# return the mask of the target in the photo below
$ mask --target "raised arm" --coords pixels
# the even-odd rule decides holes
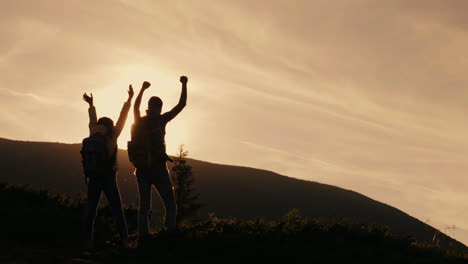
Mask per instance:
[[[143,82],[142,88],[141,88],[139,93],[135,101],[134,108],[134,121],[137,121],[140,117],[140,106],[143,94],[145,90],[149,88],[151,84],[149,82],[145,81],[146,82]]]
[[[89,128],[91,133],[91,128],[97,124],[97,117],[96,110],[93,104],[93,97],[92,92],[90,95],[92,96],[88,96],[85,92],[83,95],[83,100],[87,102],[89,106],[88,112],[89,116]]]
[[[128,95],[128,99],[124,104],[122,108],[117,122],[114,128],[114,137],[117,138],[118,138],[122,131],[126,121],[130,107],[131,107],[131,101],[134,95],[134,93],[132,85],[129,85]]]
[[[182,83],[182,89],[180,98],[178,104],[172,109],[168,112],[163,115],[167,118],[167,121],[169,121],[173,119],[175,117],[183,110],[186,105],[187,99],[187,86],[188,78],[185,76],[181,76],[180,79],[181,85]]]

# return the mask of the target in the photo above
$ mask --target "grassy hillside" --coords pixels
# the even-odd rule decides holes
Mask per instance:
[[[101,209],[95,223],[96,241],[99,248],[91,255],[83,255],[80,245],[83,203],[63,196],[51,195],[46,192],[15,186],[0,185],[0,199],[9,213],[0,218],[0,225],[4,227],[0,241],[0,262],[9,263],[189,263],[198,263],[202,261],[231,262],[245,261],[245,257],[287,257],[288,262],[301,260],[318,261],[322,263],[466,263],[467,259],[461,251],[443,250],[426,245],[414,243],[411,238],[392,236],[386,229],[370,225],[356,225],[347,223],[304,219],[294,210],[279,219],[269,222],[259,219],[254,220],[224,219],[211,215],[209,219],[193,225],[185,226],[177,233],[160,232],[144,240],[136,247],[135,236],[131,236],[131,249],[118,249],[112,244],[114,229],[108,208]],[[135,233],[136,223],[136,209],[127,209],[126,214],[131,233]]]
[[[222,165],[194,160],[189,160],[195,172],[196,187],[204,204],[200,216],[206,218],[209,212],[214,212],[221,217],[236,217],[242,219],[249,219],[260,217],[268,220],[276,219],[293,208],[298,208],[304,217],[315,218],[344,219],[350,222],[360,222],[388,227],[393,234],[412,237],[422,242],[431,242],[435,231],[432,227],[414,218],[395,208],[371,199],[358,193],[328,185],[286,177],[269,171],[243,167]],[[26,184],[72,195],[84,190],[84,186],[79,154],[80,144],[69,144],[13,141],[0,139],[0,166],[2,170],[0,181],[19,184]],[[118,160],[120,165],[119,184],[124,202],[128,204],[137,204],[137,193],[136,182],[125,150],[119,150]],[[448,247],[465,248],[464,245],[442,234],[441,246]]]

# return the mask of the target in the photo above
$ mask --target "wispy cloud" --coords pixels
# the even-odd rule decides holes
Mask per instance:
[[[53,101],[49,99],[38,95],[33,93],[27,92],[26,93],[14,91],[10,89],[2,88],[0,88],[0,92],[4,93],[8,93],[10,95],[17,97],[24,97],[32,99],[35,101],[37,101],[39,103],[44,103],[51,104]]]

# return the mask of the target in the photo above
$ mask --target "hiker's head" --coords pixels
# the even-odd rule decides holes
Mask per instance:
[[[104,125],[102,126],[106,127],[107,135],[112,135],[113,133],[114,125],[113,120],[107,117],[102,117],[101,119],[100,117],[97,123],[99,125]]]
[[[159,97],[155,96],[154,96],[149,99],[148,104],[147,114],[161,114],[163,102],[162,101]]]

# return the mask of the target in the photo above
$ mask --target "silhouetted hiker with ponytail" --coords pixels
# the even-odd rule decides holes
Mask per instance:
[[[88,204],[84,226],[84,235],[88,248],[92,250],[93,244],[93,227],[102,191],[106,196],[117,224],[118,231],[120,235],[121,243],[123,247],[128,247],[128,233],[127,226],[123,211],[120,193],[116,182],[117,170],[117,140],[125,124],[134,94],[132,86],[130,84],[128,94],[128,100],[124,103],[117,122],[115,126],[112,120],[107,117],[103,117],[97,120],[96,110],[93,104],[93,97],[86,94],[83,95],[83,99],[89,104],[89,121],[90,136],[84,139],[81,152],[83,165],[87,187]]]
[[[186,105],[187,95],[187,77],[181,75],[182,91],[178,104],[168,112],[161,114],[163,101],[158,97],[154,96],[149,99],[146,116],[141,117],[139,108],[144,91],[150,87],[150,82],[144,82],[142,87],[136,99],[134,107],[134,118],[135,122],[132,127],[132,141],[128,142],[128,150],[130,161],[135,165],[140,201],[138,227],[140,239],[149,234],[149,228],[148,217],[151,207],[151,189],[153,184],[163,201],[165,208],[165,216],[164,223],[165,229],[171,231],[177,229],[176,220],[177,208],[173,188],[169,176],[166,164],[167,161],[171,161],[166,152],[165,138],[166,128],[166,124],[179,114]]]

